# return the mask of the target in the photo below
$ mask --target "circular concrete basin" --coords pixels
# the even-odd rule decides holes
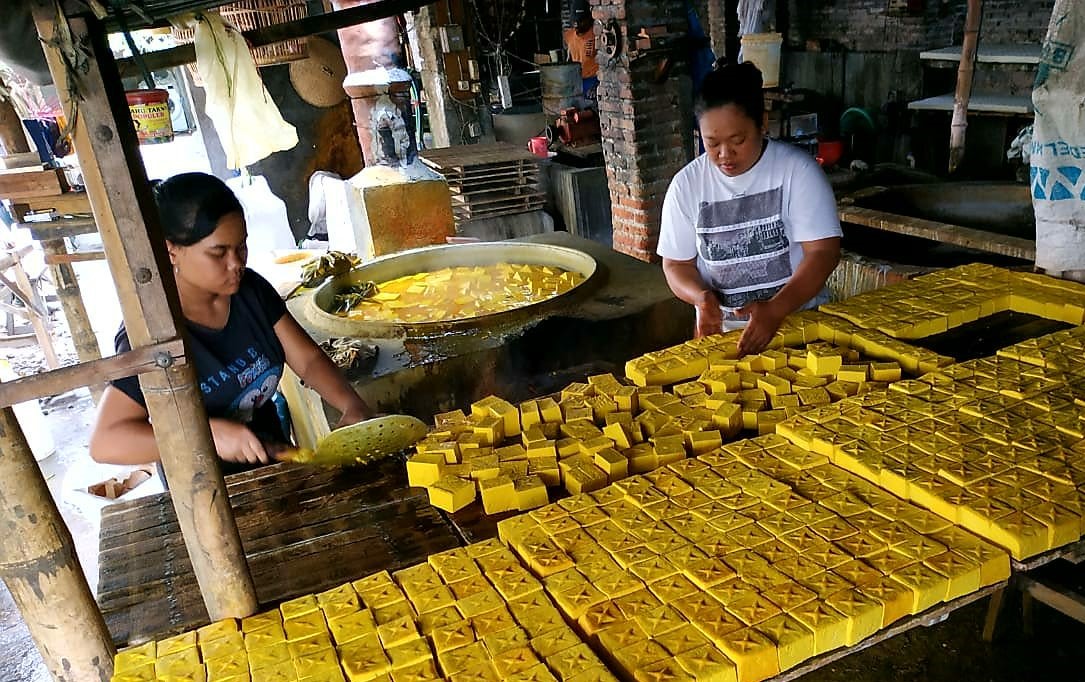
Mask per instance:
[[[581,251],[561,246],[510,241],[438,246],[413,250],[377,259],[330,280],[317,288],[305,306],[305,313],[311,323],[331,335],[342,337],[428,337],[500,327],[521,322],[567,304],[576,296],[589,288],[597,271],[597,263],[593,257]],[[346,288],[369,281],[380,283],[401,277],[450,267],[495,265],[501,263],[556,267],[582,275],[584,279],[568,291],[542,301],[528,304],[506,311],[453,320],[429,322],[382,322],[352,319],[332,313],[335,297]]]

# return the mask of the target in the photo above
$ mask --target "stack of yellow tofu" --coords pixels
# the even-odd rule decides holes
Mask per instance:
[[[829,464],[825,458],[795,447],[773,435],[724,446],[720,451],[671,464],[653,473],[629,478],[594,493],[574,496],[498,524],[501,536],[542,580],[547,593],[618,674],[628,679],[702,679],[756,682],[790,668],[815,655],[856,643],[899,619],[1008,578],[1008,554],[990,544]]]
[[[847,320],[860,327],[879,330],[892,337],[904,339],[914,339],[937,334],[990,315],[1005,311],[1014,311],[1079,325],[1085,322],[1085,286],[1030,273],[1014,272],[988,265],[974,264],[931,273],[907,282],[821,306],[821,311]]]
[[[657,386],[631,386],[608,374],[589,377],[587,383],[575,383],[562,390],[559,400],[548,398],[526,401],[517,406],[492,396],[472,404],[470,415],[458,411],[436,415],[434,430],[419,444],[407,463],[409,485],[426,487],[432,505],[453,513],[480,499],[486,514],[533,509],[549,503],[548,487],[562,486],[571,494],[594,491],[632,474],[649,472],[663,465],[714,450],[744,433],[772,433],[777,424],[801,412],[882,387],[902,378],[902,368],[895,362],[866,361],[856,351],[824,342],[814,342],[803,348],[780,348],[739,359],[711,358],[703,372],[693,381],[679,383],[668,392]]]
[[[614,679],[593,652],[581,642],[543,592],[541,583],[499,542],[492,540],[430,556],[428,562],[394,573],[381,572],[325,592],[284,602],[279,609],[237,621],[222,621],[188,633],[121,651],[115,661],[114,682],[383,682],[421,682],[431,680],[545,682],[608,682]]]
[[[913,381],[894,382],[888,391],[873,392],[794,417],[777,430],[796,444],[828,456],[833,463],[1008,549],[1016,559],[1024,559],[1078,540],[1082,534],[1085,474],[1085,422],[1081,421],[1085,402],[1085,328],[1080,327],[1009,348],[994,357],[961,363]]]

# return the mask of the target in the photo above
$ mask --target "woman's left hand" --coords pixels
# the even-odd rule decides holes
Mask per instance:
[[[780,310],[778,304],[771,300],[753,302],[736,311],[738,315],[747,316],[749,320],[738,342],[738,352],[740,357],[749,354],[758,353],[766,348],[779,328],[787,313]]]

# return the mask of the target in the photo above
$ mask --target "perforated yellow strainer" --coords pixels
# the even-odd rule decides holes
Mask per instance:
[[[352,466],[363,465],[407,449],[425,436],[428,430],[426,425],[418,419],[407,415],[390,415],[371,419],[335,430],[318,443],[316,450],[298,449],[285,450],[274,455],[276,461],[321,466]]]

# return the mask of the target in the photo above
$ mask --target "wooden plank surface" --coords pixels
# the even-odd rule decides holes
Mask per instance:
[[[492,164],[522,161],[532,161],[537,162],[538,158],[524,148],[508,143],[499,142],[490,144],[466,145],[424,150],[419,155],[421,160],[428,165],[446,169],[461,169],[486,164]]]
[[[940,222],[905,216],[849,205],[844,205],[839,208],[840,221],[846,222],[904,235],[912,236],[1031,261],[1035,259],[1035,242],[1031,240],[994,233]]]
[[[68,187],[63,171],[59,169],[43,169],[39,167],[0,170],[0,198],[12,200],[61,195]]]
[[[976,57],[976,63],[1038,65],[1042,56],[1042,47],[1038,44],[985,45],[981,43],[977,50]],[[959,62],[961,58],[961,45],[956,45],[942,48],[924,51],[920,53],[920,60]]]
[[[968,112],[973,113],[999,115],[1028,115],[1033,113],[1033,104],[1030,96],[1026,95],[1017,96],[1009,95],[983,94],[975,94],[969,99]],[[954,97],[953,93],[946,94],[909,102],[908,108],[914,110],[939,111],[953,111]]]
[[[429,506],[423,490],[406,487],[404,460],[396,457],[362,469],[316,469],[287,465],[275,465],[227,477],[227,489],[260,603],[266,607],[291,597],[323,590],[383,569],[395,570],[421,561],[429,554],[460,545],[462,536],[440,512]],[[100,538],[98,601],[114,639],[119,643],[134,642],[199,626],[208,621],[168,493],[114,505],[103,511]]]

